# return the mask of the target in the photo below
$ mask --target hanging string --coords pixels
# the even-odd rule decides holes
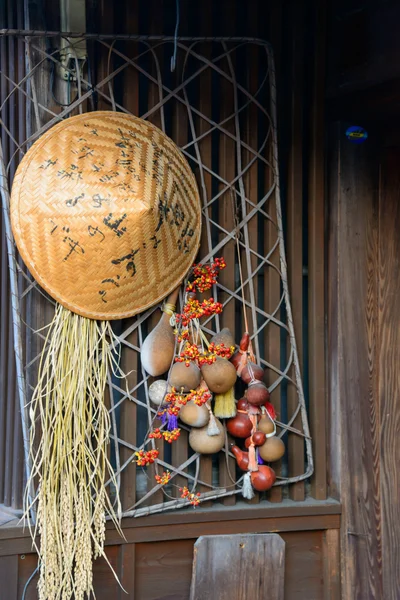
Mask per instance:
[[[174,36],[174,52],[172,57],[171,58],[171,72],[174,72],[176,67],[177,47],[177,41],[179,28],[180,20],[180,9],[179,0],[176,0],[176,22]]]

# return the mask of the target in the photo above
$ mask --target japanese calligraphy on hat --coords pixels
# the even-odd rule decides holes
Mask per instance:
[[[36,281],[58,302],[75,313],[93,319],[111,320],[132,316],[159,302],[180,283],[192,264],[198,249],[201,229],[201,204],[195,178],[188,163],[178,148],[164,133],[151,123],[127,114],[108,111],[98,111],[72,117],[57,124],[36,141],[22,160],[15,176],[11,198],[11,217],[13,232],[19,252]]]

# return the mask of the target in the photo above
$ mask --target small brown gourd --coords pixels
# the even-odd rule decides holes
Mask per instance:
[[[258,430],[261,431],[267,435],[272,434],[275,430],[275,426],[272,420],[266,415],[262,415],[258,424]]]
[[[189,444],[194,451],[203,454],[213,454],[218,452],[223,448],[225,441],[225,436],[224,429],[221,423],[218,419],[215,419],[217,426],[219,430],[219,434],[210,436],[207,431],[208,427],[207,425],[201,428],[193,428],[189,435]]]
[[[253,427],[252,423],[247,414],[238,412],[236,416],[226,421],[226,426],[227,430],[233,437],[238,438],[246,438],[250,436]]]
[[[252,442],[256,446],[261,446],[265,443],[266,439],[266,434],[260,431],[256,431],[250,437],[245,440],[245,444],[246,448],[249,448]]]
[[[176,362],[171,369],[169,381],[171,387],[173,387],[179,392],[183,391],[185,394],[195,389],[199,386],[201,379],[201,374],[200,370],[196,364],[191,361],[188,366],[183,362]]]
[[[237,403],[237,410],[247,410],[248,406],[248,402],[247,402],[246,398],[241,398]]]
[[[242,371],[240,376],[244,383],[249,384],[253,380],[263,381],[264,375],[264,369],[258,365],[250,361],[248,361]]]
[[[260,406],[264,404],[269,400],[270,396],[268,389],[263,383],[257,381],[257,382],[249,384],[247,391],[246,397],[248,402],[253,405]]]
[[[211,364],[204,364],[201,368],[201,373],[210,391],[216,394],[224,394],[230,390],[235,384],[237,377],[236,370],[230,361],[224,358],[217,357],[215,362]]]
[[[259,453],[262,459],[267,462],[274,462],[281,459],[285,452],[285,446],[281,439],[275,436],[266,439],[265,443],[259,447]]]
[[[188,404],[182,406],[179,412],[179,419],[184,423],[190,426],[195,427],[203,427],[208,424],[210,416],[209,411],[205,405],[200,406],[196,404],[192,400],[186,403]]]
[[[248,452],[245,452],[241,450],[238,446],[232,446],[231,450],[234,455],[236,459],[237,464],[240,469],[245,471],[248,469],[249,461],[249,456]]]

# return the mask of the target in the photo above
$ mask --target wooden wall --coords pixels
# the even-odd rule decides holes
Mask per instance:
[[[329,347],[331,359],[330,380],[331,411],[333,416],[331,434],[331,489],[340,497],[343,506],[341,551],[343,580],[343,598],[397,600],[400,596],[400,529],[399,525],[400,505],[398,468],[400,453],[399,350],[400,322],[399,302],[400,260],[399,226],[400,222],[400,146],[394,134],[388,143],[386,133],[370,123],[368,144],[360,146],[350,144],[345,137],[345,124],[337,125],[332,133],[333,150],[330,175]]]
[[[301,351],[302,367],[307,394],[316,468],[310,484],[301,482],[292,486],[289,493],[277,487],[272,491],[268,502],[251,506],[240,502],[234,507],[220,505],[142,519],[126,519],[122,525],[128,541],[124,543],[110,530],[107,540],[110,558],[128,592],[128,597],[118,589],[107,566],[100,562],[95,566],[97,598],[124,598],[170,600],[187,598],[190,583],[193,543],[202,534],[280,531],[286,542],[286,565],[285,592],[287,600],[340,600],[339,540],[340,503],[328,501],[326,439],[329,430],[325,389],[325,258],[324,251],[325,217],[323,172],[324,158],[324,4],[316,0],[237,1],[224,0],[220,2],[194,3],[190,18],[182,20],[180,33],[194,35],[249,35],[269,39],[274,47],[278,70],[278,103],[282,188],[284,201],[289,273],[297,335],[303,342]],[[173,30],[175,3],[170,0],[153,2],[145,11],[141,2],[128,0],[113,4],[107,0],[88,1],[93,29],[108,31],[171,34]],[[16,528],[0,530],[0,581],[6,581],[6,587],[0,587],[0,600],[20,600],[26,582],[34,570],[36,561],[27,534]],[[52,1],[29,0],[28,4],[38,23],[46,15],[46,29],[59,29]],[[304,447],[301,440],[295,440],[288,448],[291,475],[302,474],[304,467]],[[125,474],[126,502],[135,491],[129,484],[136,471],[133,465]],[[273,306],[280,291],[266,287],[265,306]],[[126,86],[124,99],[135,112],[137,98]],[[280,335],[267,339],[267,351],[276,354]],[[125,423],[135,421],[135,407],[131,403],[125,415]],[[36,600],[35,582],[29,585],[26,600]],[[48,89],[43,87],[40,91],[50,103]],[[190,2],[181,2],[184,11]],[[131,89],[135,88],[135,80],[130,80]],[[129,435],[137,436],[132,427]]]
[[[119,575],[128,595],[119,589],[105,561],[97,561],[95,567],[95,589],[98,600],[120,599],[135,600],[186,600],[189,596],[194,542],[200,535],[250,532],[254,533],[279,532],[286,543],[285,586],[285,600],[339,600],[340,573],[338,567],[338,543],[340,518],[337,505],[332,504],[322,510],[312,506],[304,506],[300,511],[292,506],[281,507],[268,514],[256,507],[250,514],[243,506],[242,516],[238,517],[236,509],[220,511],[220,516],[211,515],[208,511],[199,509],[195,523],[187,512],[125,521],[124,530],[126,541],[121,545],[121,540],[115,532],[109,531],[107,553],[113,567]],[[20,600],[24,586],[36,567],[36,556],[30,553],[31,543],[27,535],[19,528],[7,532],[0,530],[0,600]],[[37,600],[36,577],[29,585],[25,600]]]

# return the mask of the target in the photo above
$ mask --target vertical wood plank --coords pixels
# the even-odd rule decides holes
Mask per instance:
[[[324,90],[326,14],[324,4],[315,1],[315,36],[312,96],[310,110],[311,129],[309,155],[308,220],[308,299],[309,383],[310,429],[313,444],[315,472],[311,482],[311,495],[320,501],[326,498],[326,406],[325,379],[325,243],[324,144]]]
[[[302,146],[303,124],[303,99],[304,31],[304,16],[301,3],[291,2],[291,34],[292,38],[291,55],[292,80],[291,99],[291,145],[289,157],[287,212],[287,253],[289,288],[291,296],[294,327],[295,334],[298,341],[298,352],[301,371],[303,363],[302,359],[303,297],[303,207],[303,150]],[[289,433],[288,443],[289,476],[304,474],[304,441],[302,437]],[[297,390],[294,385],[289,385],[287,402],[289,419],[297,408],[298,402]],[[304,500],[305,494],[303,481],[290,485],[289,493],[292,500],[300,501]],[[298,414],[292,426],[301,430],[301,419]]]
[[[274,52],[277,81],[278,107],[279,105],[281,63],[283,6],[281,2],[275,1],[270,5],[269,20],[270,26],[269,35],[273,46]],[[269,266],[265,279],[265,286],[264,297],[268,314],[274,314],[279,304],[281,295],[279,270],[280,266],[278,245],[270,258],[270,263],[276,267]],[[266,359],[270,364],[279,366],[281,362],[280,337],[280,327],[272,322],[267,325],[265,343]],[[268,212],[272,221],[266,220],[264,225],[265,239],[265,255],[277,243],[277,232],[276,225],[277,219],[275,199],[274,193],[268,204]],[[277,413],[277,418],[281,421],[281,389],[279,385],[271,394],[271,400]],[[282,502],[282,486],[271,488],[269,495],[269,500],[275,503]],[[271,186],[274,180],[272,170],[266,167],[264,177],[264,195]],[[278,376],[273,370],[266,369],[266,382],[268,386],[272,385]],[[274,470],[279,477],[282,472],[282,461],[273,464]],[[272,147],[269,151],[269,161],[272,165]],[[281,312],[279,309],[275,315],[277,319],[281,319]],[[267,23],[267,15],[264,18]],[[282,116],[278,113],[278,119]]]
[[[330,206],[329,307],[330,397],[330,411],[331,489],[340,495],[343,506],[341,540],[342,593],[344,598],[380,600],[385,597],[382,586],[382,546],[380,517],[381,507],[379,460],[379,404],[377,390],[377,338],[378,334],[377,315],[377,233],[378,213],[377,198],[378,168],[372,145],[356,146],[348,143],[345,136],[346,125],[338,123],[332,140],[335,144],[331,165],[330,192]]]
[[[400,430],[400,406],[399,402],[400,384],[398,369],[400,358],[400,327],[399,306],[400,280],[399,276],[400,262],[400,177],[399,172],[400,148],[396,147],[386,151],[381,163],[379,205],[379,367],[380,433],[381,517],[383,557],[382,569],[383,583],[383,597],[388,600],[397,600],[400,596],[400,553],[399,540],[400,502],[399,498],[400,482],[399,468],[400,454],[399,434]]]
[[[118,600],[135,600],[135,550],[136,544],[124,544],[118,547],[118,570],[120,582],[123,589],[119,587],[118,594]]]
[[[250,534],[243,535],[202,536],[196,541],[194,549],[193,571],[190,600],[205,600],[209,598],[228,598],[232,600],[264,600],[268,589],[268,595],[275,600],[284,600],[285,543],[278,534]]]
[[[13,600],[18,598],[18,561],[19,557],[16,555],[0,557],[0,580],[1,584],[0,589],[0,600]]]
[[[340,575],[340,531],[337,529],[330,529],[323,532],[323,568],[324,596],[323,600],[340,600],[341,596]]]

